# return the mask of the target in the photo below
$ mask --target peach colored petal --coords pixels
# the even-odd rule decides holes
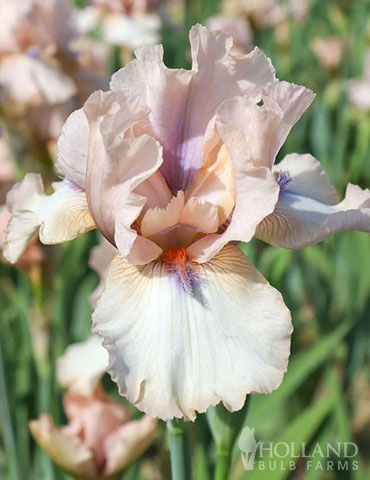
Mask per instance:
[[[50,415],[41,415],[39,419],[31,421],[29,425],[33,436],[42,449],[51,457],[54,462],[62,468],[70,472],[78,477],[93,479],[98,478],[94,460],[91,452],[83,442],[77,437],[64,432],[62,428],[56,428]]]
[[[207,201],[218,207],[219,224],[221,225],[230,215],[235,205],[235,184],[233,167],[232,162],[225,145],[220,148],[218,144],[212,154],[205,156],[205,161],[202,166],[195,175],[191,183],[186,191],[186,198],[195,197],[200,201]]]
[[[232,215],[230,223],[225,232],[220,234],[211,234],[195,242],[188,248],[189,254],[193,256],[197,262],[203,263],[208,261],[215,255],[228,243],[232,241],[242,241],[247,242],[252,238],[259,223],[274,210],[276,203],[278,199],[279,189],[272,174],[269,169],[262,167],[255,169],[245,170],[244,165],[247,163],[244,158],[246,152],[242,149],[239,154],[232,158],[234,167],[235,175],[236,202],[234,211]]]
[[[81,438],[84,444],[93,454],[95,463],[99,473],[103,473],[106,461],[106,455],[104,442],[112,434],[129,418],[129,412],[126,408],[102,394],[88,397],[79,395],[71,392],[67,392],[64,397],[64,408],[68,421],[68,425],[64,430]]]
[[[216,231],[219,225],[217,208],[209,202],[199,202],[197,198],[192,197],[185,204],[185,197],[184,192],[180,191],[172,199],[165,209],[151,209],[146,212],[141,223],[141,234],[147,238],[157,233],[167,232],[172,228],[179,225],[187,226],[207,233],[212,233]]]
[[[105,440],[105,448],[107,461],[105,469],[105,475],[111,475],[121,471],[142,455],[149,445],[153,437],[157,424],[156,420],[148,416],[144,416],[139,420],[135,421],[131,421],[125,424]]]
[[[289,312],[280,295],[254,268],[238,248],[229,245],[209,262],[201,265],[192,264],[188,267],[194,270],[194,288],[192,292],[185,291],[176,277],[159,261],[140,267],[130,265],[119,255],[114,259],[107,278],[106,289],[93,316],[93,330],[104,337],[103,346],[108,349],[110,361],[108,371],[119,386],[121,394],[125,396],[140,409],[153,416],[165,419],[175,417],[195,418],[196,411],[203,412],[211,405],[215,405],[222,401],[230,411],[238,410],[243,406],[246,395],[253,391],[267,393],[278,387],[286,370],[290,347],[290,336],[292,329]]]

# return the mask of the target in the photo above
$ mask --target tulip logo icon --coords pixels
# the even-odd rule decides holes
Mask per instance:
[[[247,470],[252,470],[254,466],[256,452],[258,444],[255,439],[254,434],[254,429],[251,429],[247,426],[243,428],[238,441],[238,445],[241,451],[241,455],[244,468]]]

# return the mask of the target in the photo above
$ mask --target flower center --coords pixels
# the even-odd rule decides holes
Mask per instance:
[[[199,279],[198,272],[198,265],[193,261],[191,256],[187,252],[185,248],[181,247],[182,248],[167,250],[163,256],[162,261],[167,272],[175,277],[178,283],[187,293],[191,294]]]
[[[278,171],[274,172],[275,181],[277,182],[280,187],[280,193],[284,191],[287,187],[289,183],[290,183],[292,179],[288,171]]]

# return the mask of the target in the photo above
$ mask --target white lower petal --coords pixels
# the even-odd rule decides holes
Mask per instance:
[[[279,386],[287,366],[290,348],[290,336],[292,329],[289,312],[279,292],[270,286],[237,247],[227,246],[210,261],[204,264],[191,264],[196,270],[196,282],[191,294],[185,291],[174,275],[170,273],[161,261],[142,266],[129,265],[119,254],[115,257],[107,277],[106,287],[93,317],[93,330],[104,337],[103,345],[108,349],[110,360],[108,371],[119,386],[121,394],[125,396],[140,409],[152,416],[162,418],[183,417],[194,420],[197,411],[202,412],[221,401],[231,410],[238,410],[243,406],[246,395],[252,392],[268,393]]]
[[[12,215],[7,228],[7,236],[4,248],[4,255],[10,262],[15,263],[23,252],[34,233],[40,226],[40,240],[45,244],[55,244],[70,240],[96,227],[88,209],[85,192],[70,182],[65,181],[54,184],[55,192],[49,196],[45,194],[40,174],[27,174],[22,182],[14,186],[7,198],[8,207]]]

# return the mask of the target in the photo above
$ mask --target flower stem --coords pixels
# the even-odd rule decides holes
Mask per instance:
[[[234,444],[244,424],[248,408],[249,401],[249,397],[247,397],[244,407],[240,410],[233,413],[229,412],[224,406],[220,404],[215,407],[210,407],[207,412],[206,416],[216,445],[217,452],[215,469],[214,474],[214,480],[228,480],[232,461],[232,455]]]
[[[170,446],[171,468],[172,480],[191,480],[192,476],[191,459],[187,427],[184,421],[177,419],[167,421],[167,429]]]
[[[228,478],[229,473],[231,465],[231,451],[229,450],[218,450],[217,455],[216,467],[215,469],[214,480],[227,480]]]

